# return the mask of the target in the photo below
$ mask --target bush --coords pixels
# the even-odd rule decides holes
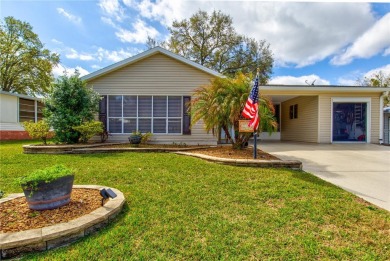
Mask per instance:
[[[38,183],[43,181],[46,183],[48,183],[52,181],[66,176],[73,175],[74,171],[68,168],[67,168],[63,165],[54,165],[56,166],[49,167],[44,169],[36,170],[26,176],[17,179],[20,185],[24,188],[27,186],[32,186],[32,190]]]
[[[5,194],[4,191],[0,190],[0,200],[4,195]]]
[[[81,133],[72,127],[79,126],[84,122],[91,121],[94,119],[94,115],[98,112],[98,108],[100,97],[95,91],[87,87],[85,83],[80,79],[77,70],[75,75],[69,77],[66,75],[58,78],[54,84],[48,97],[45,101],[46,106],[44,112],[50,124],[53,128],[58,142],[67,143],[76,143],[80,140]]]
[[[89,139],[98,134],[101,134],[103,131],[103,126],[102,122],[98,121],[87,121],[89,122],[85,122],[79,126],[75,127],[71,127],[75,130],[79,132],[81,136],[80,137],[81,142],[86,143],[87,143]]]
[[[50,133],[50,128],[49,124],[45,121],[43,120],[41,120],[36,123],[32,122],[33,121],[23,122],[22,124],[25,129],[28,133],[29,136],[33,139],[38,139],[38,138],[42,140],[44,144],[47,144],[47,139]]]
[[[141,134],[141,144],[147,144],[150,140],[153,134],[150,132],[148,132],[144,134]]]

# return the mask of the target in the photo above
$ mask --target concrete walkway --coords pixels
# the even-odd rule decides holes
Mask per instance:
[[[370,144],[322,144],[290,142],[265,142],[259,141],[258,148],[274,155],[282,159],[302,161],[304,170],[357,195],[358,196],[376,205],[390,211],[390,146],[385,146]]]

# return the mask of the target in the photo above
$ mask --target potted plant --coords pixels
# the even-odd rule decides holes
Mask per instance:
[[[43,169],[34,171],[28,175],[19,179],[19,182],[23,190],[30,209],[36,210],[56,209],[69,203],[73,185],[74,177],[73,171],[62,165],[56,165]]]
[[[130,135],[129,140],[130,144],[137,145],[139,145],[141,143],[142,137],[142,133],[137,131],[134,132]]]

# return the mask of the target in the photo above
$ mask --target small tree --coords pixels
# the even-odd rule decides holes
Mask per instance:
[[[82,123],[80,126],[78,126],[72,128],[80,133],[80,138],[81,142],[86,143],[87,143],[89,139],[90,139],[94,136],[103,132],[103,123],[99,121],[90,121]]]
[[[46,108],[45,106],[44,114],[53,128],[56,135],[56,139],[60,142],[67,143],[76,143],[80,140],[81,133],[72,127],[80,126],[84,122],[90,121],[94,119],[94,114],[98,113],[98,108],[100,97],[96,92],[89,88],[87,88],[85,83],[79,77],[79,73],[76,71],[75,75],[69,77],[66,75],[59,77],[53,85],[48,97],[45,102]]]
[[[195,98],[191,102],[191,107],[192,125],[202,119],[207,131],[219,132],[221,129],[225,132],[226,136],[234,148],[239,149],[251,138],[251,133],[235,133],[233,138],[229,130],[233,127],[238,130],[239,121],[241,117],[241,113],[251,90],[252,78],[251,74],[248,76],[238,72],[235,78],[216,78],[212,80],[210,84],[196,89],[194,93]],[[269,98],[260,95],[259,100],[260,126],[258,130],[259,133],[262,129],[271,133],[276,130],[277,124],[274,115],[275,111],[272,103]]]
[[[50,133],[50,127],[49,125],[46,121],[42,120],[41,120],[36,123],[32,122],[33,121],[23,122],[22,124],[25,129],[28,133],[31,138],[34,139],[41,139],[45,145],[46,143],[47,145],[47,139]]]

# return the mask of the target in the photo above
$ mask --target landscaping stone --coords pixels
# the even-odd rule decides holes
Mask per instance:
[[[62,223],[51,226],[23,231],[10,233],[4,233],[0,234],[0,259],[5,259],[17,257],[23,253],[48,250],[61,246],[69,244],[87,235],[89,235],[99,230],[113,220],[121,211],[125,201],[123,193],[116,189],[110,188],[117,194],[116,198],[108,200],[105,205],[86,215],[65,223]],[[101,189],[106,187],[94,185],[74,185],[73,188]],[[1,200],[4,202],[19,197],[23,197],[23,193],[13,194],[9,197]]]

